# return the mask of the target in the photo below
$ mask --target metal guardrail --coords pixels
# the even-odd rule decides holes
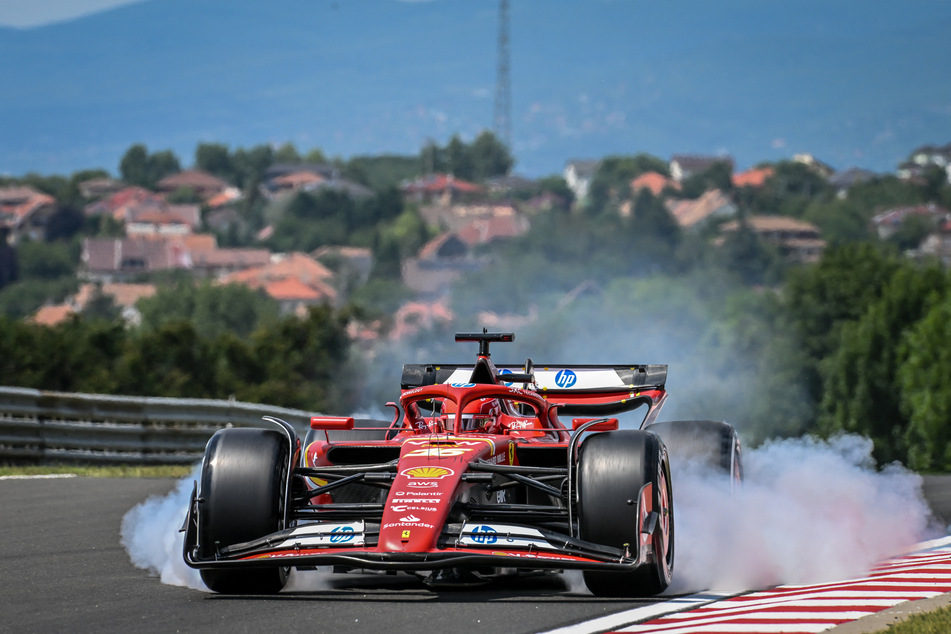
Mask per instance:
[[[287,421],[303,434],[309,427],[311,412],[236,401],[153,397],[138,397],[52,392],[23,388],[0,387],[0,462],[28,463],[169,464],[191,464],[200,460],[207,441],[216,430],[229,426],[259,427],[268,425],[261,418],[267,414]]]

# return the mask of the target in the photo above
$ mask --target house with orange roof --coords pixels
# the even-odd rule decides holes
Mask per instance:
[[[87,283],[82,285],[77,293],[61,304],[43,306],[29,319],[32,323],[48,326],[56,325],[75,315],[81,314],[92,299],[98,294],[110,297],[115,305],[120,309],[122,317],[126,324],[137,325],[141,322],[141,314],[136,307],[136,303],[143,298],[153,296],[156,292],[156,287],[151,284],[135,284],[115,283],[105,284]]]
[[[763,186],[768,178],[774,174],[774,170],[770,167],[765,167],[761,168],[754,168],[741,172],[737,173],[732,176],[732,183],[734,187],[751,187],[758,188]]]
[[[631,181],[630,186],[632,194],[636,196],[642,189],[647,189],[655,196],[659,196],[664,189],[668,187],[679,190],[681,185],[677,182],[655,171],[649,171],[642,174]]]
[[[443,204],[448,204],[460,198],[471,198],[484,193],[483,188],[477,184],[456,178],[450,174],[431,174],[404,185],[402,189],[404,196],[421,202],[428,201],[439,201]]]
[[[434,301],[419,301],[409,302],[401,306],[394,316],[394,324],[389,336],[391,340],[399,341],[416,334],[421,330],[428,330],[438,324],[448,325],[452,323],[453,315],[447,304],[448,299],[444,297]]]
[[[220,277],[220,283],[239,283],[254,289],[262,289],[281,304],[284,313],[296,313],[307,306],[326,303],[335,304],[338,298],[337,290],[333,287],[334,275],[329,269],[308,255],[301,253],[273,254],[267,263]]]
[[[64,304],[46,305],[37,310],[29,320],[30,323],[43,326],[51,327],[63,322],[70,318],[75,312],[69,304],[63,303]]]
[[[239,188],[229,186],[219,193],[212,196],[204,202],[212,210],[222,208],[242,200],[243,194]]]
[[[474,219],[465,225],[457,232],[460,239],[470,245],[484,244],[501,239],[517,237],[527,233],[529,229],[529,223],[526,217],[519,215],[505,215]]]
[[[727,217],[735,215],[737,209],[733,202],[719,189],[706,192],[699,198],[694,200],[687,200],[673,199],[666,202],[667,209],[681,228],[688,230],[701,227],[708,219]]]
[[[164,203],[164,198],[161,194],[157,194],[138,186],[129,186],[121,189],[85,207],[84,212],[86,216],[93,216],[108,215],[118,222],[125,222],[131,218],[138,209],[143,208],[153,209],[161,207]]]
[[[55,198],[28,186],[14,186],[12,187],[0,187],[0,228],[6,229],[8,242],[14,244],[24,238],[37,241],[44,240],[46,233],[46,226],[50,219],[58,210]]]
[[[156,188],[160,193],[168,194],[183,189],[189,189],[195,192],[203,201],[210,199],[225,190],[230,186],[226,181],[207,172],[193,169],[194,170],[184,170],[165,177],[156,184]]]

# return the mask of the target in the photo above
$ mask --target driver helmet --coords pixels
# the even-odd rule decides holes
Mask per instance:
[[[483,431],[491,429],[495,426],[501,413],[501,406],[499,400],[493,396],[472,401],[463,409],[461,427],[462,431]],[[457,404],[447,398],[443,407],[443,413],[447,418],[447,423],[451,425],[451,420],[456,411]]]

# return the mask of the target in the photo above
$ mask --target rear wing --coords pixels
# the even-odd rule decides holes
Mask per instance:
[[[525,366],[509,365],[495,365],[497,382],[504,385],[516,385],[536,392],[560,406],[559,411],[568,414],[585,414],[598,415],[628,411],[645,404],[653,408],[660,405],[664,398],[668,366],[659,364],[643,365],[553,365],[534,363],[527,372]],[[433,364],[404,364],[401,385],[403,390],[434,384],[470,383],[474,374],[475,365]],[[513,381],[505,381],[507,375],[512,375]]]

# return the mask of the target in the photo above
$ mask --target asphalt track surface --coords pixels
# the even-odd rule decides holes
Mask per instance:
[[[222,596],[164,584],[144,570],[134,567],[120,542],[119,529],[124,513],[151,495],[165,495],[175,486],[175,479],[72,479],[0,480],[0,633],[67,632],[74,634],[109,632],[374,632],[418,634],[433,632],[539,632],[653,603],[626,599],[600,599],[574,588],[561,577],[531,579],[461,592],[431,592],[409,575],[336,575],[324,588],[310,592],[290,592],[267,598]],[[951,523],[951,477],[926,478],[925,493],[935,513]]]

